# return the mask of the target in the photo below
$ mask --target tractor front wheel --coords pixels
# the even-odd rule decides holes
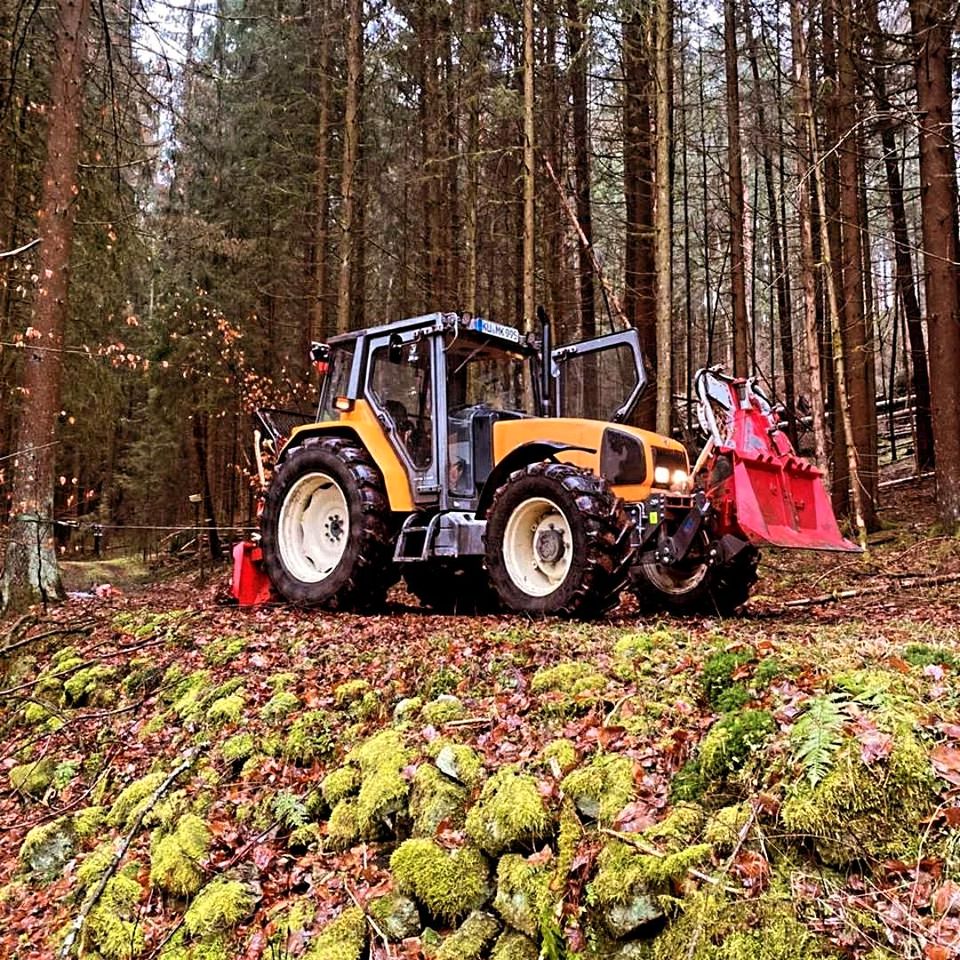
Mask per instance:
[[[708,545],[704,536],[701,543],[695,544],[687,561],[676,565],[666,565],[658,563],[651,552],[642,557],[632,572],[634,591],[643,610],[650,612],[662,610],[676,613],[730,616],[747,601],[752,587],[756,581],[759,552],[752,546],[746,547],[729,562],[722,564],[711,564],[707,558]]]
[[[542,462],[516,472],[498,490],[489,510],[486,532],[486,565],[493,585],[505,608],[527,613],[590,616],[598,615],[617,602],[630,547],[630,523],[621,505],[605,481],[588,470],[561,463]]]
[[[343,438],[310,439],[279,464],[267,493],[261,523],[264,564],[273,586],[287,601],[308,606],[324,605],[333,608],[374,606],[382,602],[389,585],[397,578],[391,575],[392,559],[388,503],[381,475],[362,448]]]

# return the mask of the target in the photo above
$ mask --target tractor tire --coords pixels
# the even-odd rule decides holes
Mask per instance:
[[[634,570],[633,590],[643,611],[652,613],[662,611],[683,614],[696,614],[729,617],[747,601],[753,585],[757,579],[757,567],[760,556],[758,549],[751,546],[741,551],[732,561],[721,565],[712,565],[705,559],[698,559],[686,566],[666,566],[658,563],[650,557],[642,557]]]
[[[323,606],[333,609],[368,609],[382,604],[388,587],[398,579],[393,562],[390,511],[382,477],[364,449],[347,438],[310,438],[277,467],[265,498],[261,527],[264,567],[275,589],[289,602],[305,606]]]
[[[445,614],[480,614],[496,612],[499,608],[499,600],[479,557],[469,557],[458,560],[436,560],[405,564],[403,576],[408,589],[424,606]]]
[[[598,616],[617,603],[625,578],[625,571],[629,558],[631,524],[618,498],[614,496],[606,481],[588,470],[562,463],[541,461],[516,472],[497,490],[487,515],[486,543],[486,564],[492,584],[505,608],[518,612],[588,618]]]

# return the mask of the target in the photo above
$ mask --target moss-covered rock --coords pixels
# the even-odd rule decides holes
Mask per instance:
[[[240,763],[249,758],[255,752],[255,741],[252,733],[246,732],[241,732],[230,737],[221,744],[221,754],[226,763]]]
[[[89,839],[97,834],[106,823],[108,808],[101,805],[94,805],[78,810],[73,816],[72,820],[75,834],[80,841]]]
[[[455,696],[448,694],[441,694],[435,699],[423,705],[420,712],[420,718],[423,723],[435,726],[439,726],[465,717],[467,712],[461,700]]]
[[[301,704],[299,699],[294,692],[281,689],[276,692],[263,706],[260,711],[260,717],[266,722],[271,724],[278,723],[300,708]]]
[[[114,844],[108,840],[102,842],[89,854],[81,862],[76,872],[76,878],[77,886],[80,891],[85,891],[95,883],[99,881],[103,875],[110,867],[113,862],[115,855]]]
[[[51,881],[60,875],[66,865],[76,853],[77,841],[71,818],[61,817],[51,822],[36,826],[28,832],[20,848],[19,857],[21,866],[38,880]]]
[[[139,921],[139,904],[143,891],[139,883],[122,872],[111,878],[107,883],[96,905],[89,913],[81,931],[81,954],[93,954],[107,960],[132,960],[142,954],[145,948],[145,938],[143,926]]]
[[[409,812],[413,822],[413,836],[433,837],[442,823],[446,823],[451,829],[462,829],[466,822],[467,792],[464,787],[452,781],[430,763],[420,764],[416,772],[410,796]]]
[[[206,710],[206,722],[216,725],[230,724],[237,723],[243,715],[245,704],[245,698],[241,692],[234,692],[214,699]]]
[[[481,852],[469,846],[452,852],[446,851],[431,839],[413,838],[403,842],[391,856],[390,867],[399,890],[410,895],[432,915],[443,922],[450,923],[474,909],[481,908],[490,896],[488,864]]]
[[[741,650],[724,650],[713,653],[704,661],[701,677],[705,698],[710,705],[718,710],[735,710],[743,706],[750,698],[745,684],[736,678],[741,670],[755,659],[752,652]]]
[[[483,777],[483,767],[479,757],[473,749],[467,745],[445,742],[434,755],[434,762],[436,766],[442,773],[464,785],[467,789],[472,789],[479,784]]]
[[[653,960],[675,960],[680,957],[696,960],[822,960],[830,954],[825,950],[826,945],[796,919],[790,904],[767,898],[729,903],[723,896],[712,891],[703,891],[683,900],[683,914],[653,941]]]
[[[283,753],[286,758],[302,765],[308,765],[329,755],[333,750],[335,744],[329,715],[326,711],[317,709],[308,711],[300,716],[291,726],[283,746]]]
[[[32,798],[41,798],[52,783],[58,763],[55,757],[47,756],[42,758],[11,767],[8,774],[10,784],[13,789]]]
[[[114,668],[100,664],[95,664],[78,671],[63,682],[64,705],[75,707],[86,705],[94,705],[107,706],[115,702],[116,693],[113,685],[118,671]]]
[[[393,709],[393,719],[398,723],[403,723],[414,719],[420,712],[423,706],[424,702],[422,697],[416,696],[401,699],[395,705]]]
[[[204,647],[203,654],[205,661],[212,666],[223,666],[243,653],[246,648],[246,639],[238,635],[226,635],[215,639]]]
[[[538,936],[543,915],[550,907],[552,899],[550,892],[551,871],[544,864],[532,864],[524,857],[513,853],[502,856],[498,864],[496,893],[493,904],[495,910],[509,926],[531,937]]]
[[[497,918],[486,912],[477,910],[470,913],[460,927],[445,940],[436,955],[436,960],[480,960],[485,956],[487,946],[492,943],[500,932],[501,926]]]
[[[713,845],[719,852],[726,853],[730,852],[739,844],[741,832],[745,830],[750,822],[753,810],[747,801],[723,807],[711,816],[707,822],[704,834],[705,841]]]
[[[255,903],[253,893],[241,882],[223,877],[216,877],[205,885],[199,892],[184,915],[184,924],[189,933],[196,937],[207,937],[226,932],[233,928],[250,914]]]
[[[515,766],[505,766],[486,782],[478,800],[468,812],[466,824],[467,834],[476,845],[489,854],[496,855],[519,845],[531,845],[541,839],[550,828],[552,819],[533,777],[522,773]]]
[[[212,837],[209,829],[204,821],[195,814],[188,813],[180,817],[173,832],[165,835],[161,830],[154,831],[151,841],[151,854],[150,883],[173,896],[190,897],[199,890],[203,882],[202,862],[207,858]]]
[[[114,801],[107,818],[109,825],[125,831],[130,829],[135,821],[146,808],[153,795],[165,780],[165,773],[157,771],[148,774],[125,787]]]
[[[311,944],[305,956],[305,960],[359,960],[364,952],[367,940],[367,923],[363,911],[358,907],[350,907],[345,910],[322,930]]]
[[[553,740],[546,744],[541,753],[542,760],[557,777],[569,773],[578,763],[578,754],[575,744],[569,739],[561,738]]]
[[[926,750],[909,729],[899,728],[894,735],[894,745],[888,757],[868,765],[863,762],[859,741],[849,738],[837,754],[827,775],[813,787],[805,777],[793,785],[781,810],[781,820],[789,831],[810,836],[822,860],[833,865],[844,865],[864,856],[910,858],[916,854],[924,833],[922,825],[936,806],[936,784]]]
[[[540,956],[540,951],[535,942],[519,932],[512,930],[505,930],[497,939],[490,954],[491,960],[537,960]]]
[[[726,714],[712,727],[700,745],[699,754],[699,768],[704,779],[708,781],[722,781],[737,770],[741,769],[749,758],[757,754],[776,731],[776,722],[771,714],[764,710],[743,710]]]
[[[390,942],[398,942],[409,937],[414,937],[420,932],[421,926],[419,912],[415,902],[410,898],[395,891],[384,896],[371,900],[368,906],[368,912],[378,928]]]
[[[348,707],[352,704],[361,699],[364,695],[372,690],[370,683],[366,680],[357,678],[340,684],[334,689],[334,702],[337,707],[343,708]]]
[[[608,678],[599,672],[591,664],[581,661],[564,661],[553,666],[540,668],[534,675],[531,681],[531,690],[535,693],[545,695],[543,706],[545,712],[562,716],[577,712],[580,708],[588,709],[593,705],[608,683]]]
[[[615,754],[598,753],[586,764],[568,774],[560,784],[565,795],[571,798],[583,816],[609,824],[634,796],[633,763],[629,758]]]
[[[327,836],[332,847],[339,850],[347,849],[360,840],[360,831],[357,815],[357,801],[355,797],[345,797],[336,803],[332,810],[327,823]]]
[[[360,769],[356,766],[349,764],[345,764],[333,770],[324,777],[320,787],[323,798],[331,808],[344,798],[353,795],[359,790],[362,780]]]

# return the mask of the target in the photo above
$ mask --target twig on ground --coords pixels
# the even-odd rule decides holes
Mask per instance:
[[[960,582],[960,573],[929,576],[921,576],[909,578],[897,583],[887,583],[876,586],[845,590],[809,597],[786,601],[780,611],[798,608],[831,603],[856,597],[882,594],[898,590],[906,590],[921,589],[951,583]]]

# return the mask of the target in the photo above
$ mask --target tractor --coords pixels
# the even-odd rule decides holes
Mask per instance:
[[[637,332],[629,329],[554,348],[548,318],[540,311],[538,336],[467,314],[433,313],[337,336],[311,350],[321,381],[318,409],[310,418],[260,410],[256,446],[263,493],[259,541],[236,546],[233,595],[244,605],[275,595],[295,605],[371,610],[401,577],[421,603],[440,612],[496,610],[587,618],[605,613],[629,588],[644,609],[729,615],[749,598],[762,544],[828,550],[857,550],[840,533],[818,470],[794,454],[777,412],[753,381],[728,378],[717,367],[696,374],[699,420],[708,440],[692,468],[681,442],[629,424],[648,379]],[[266,483],[262,447],[273,448],[272,478]]]

